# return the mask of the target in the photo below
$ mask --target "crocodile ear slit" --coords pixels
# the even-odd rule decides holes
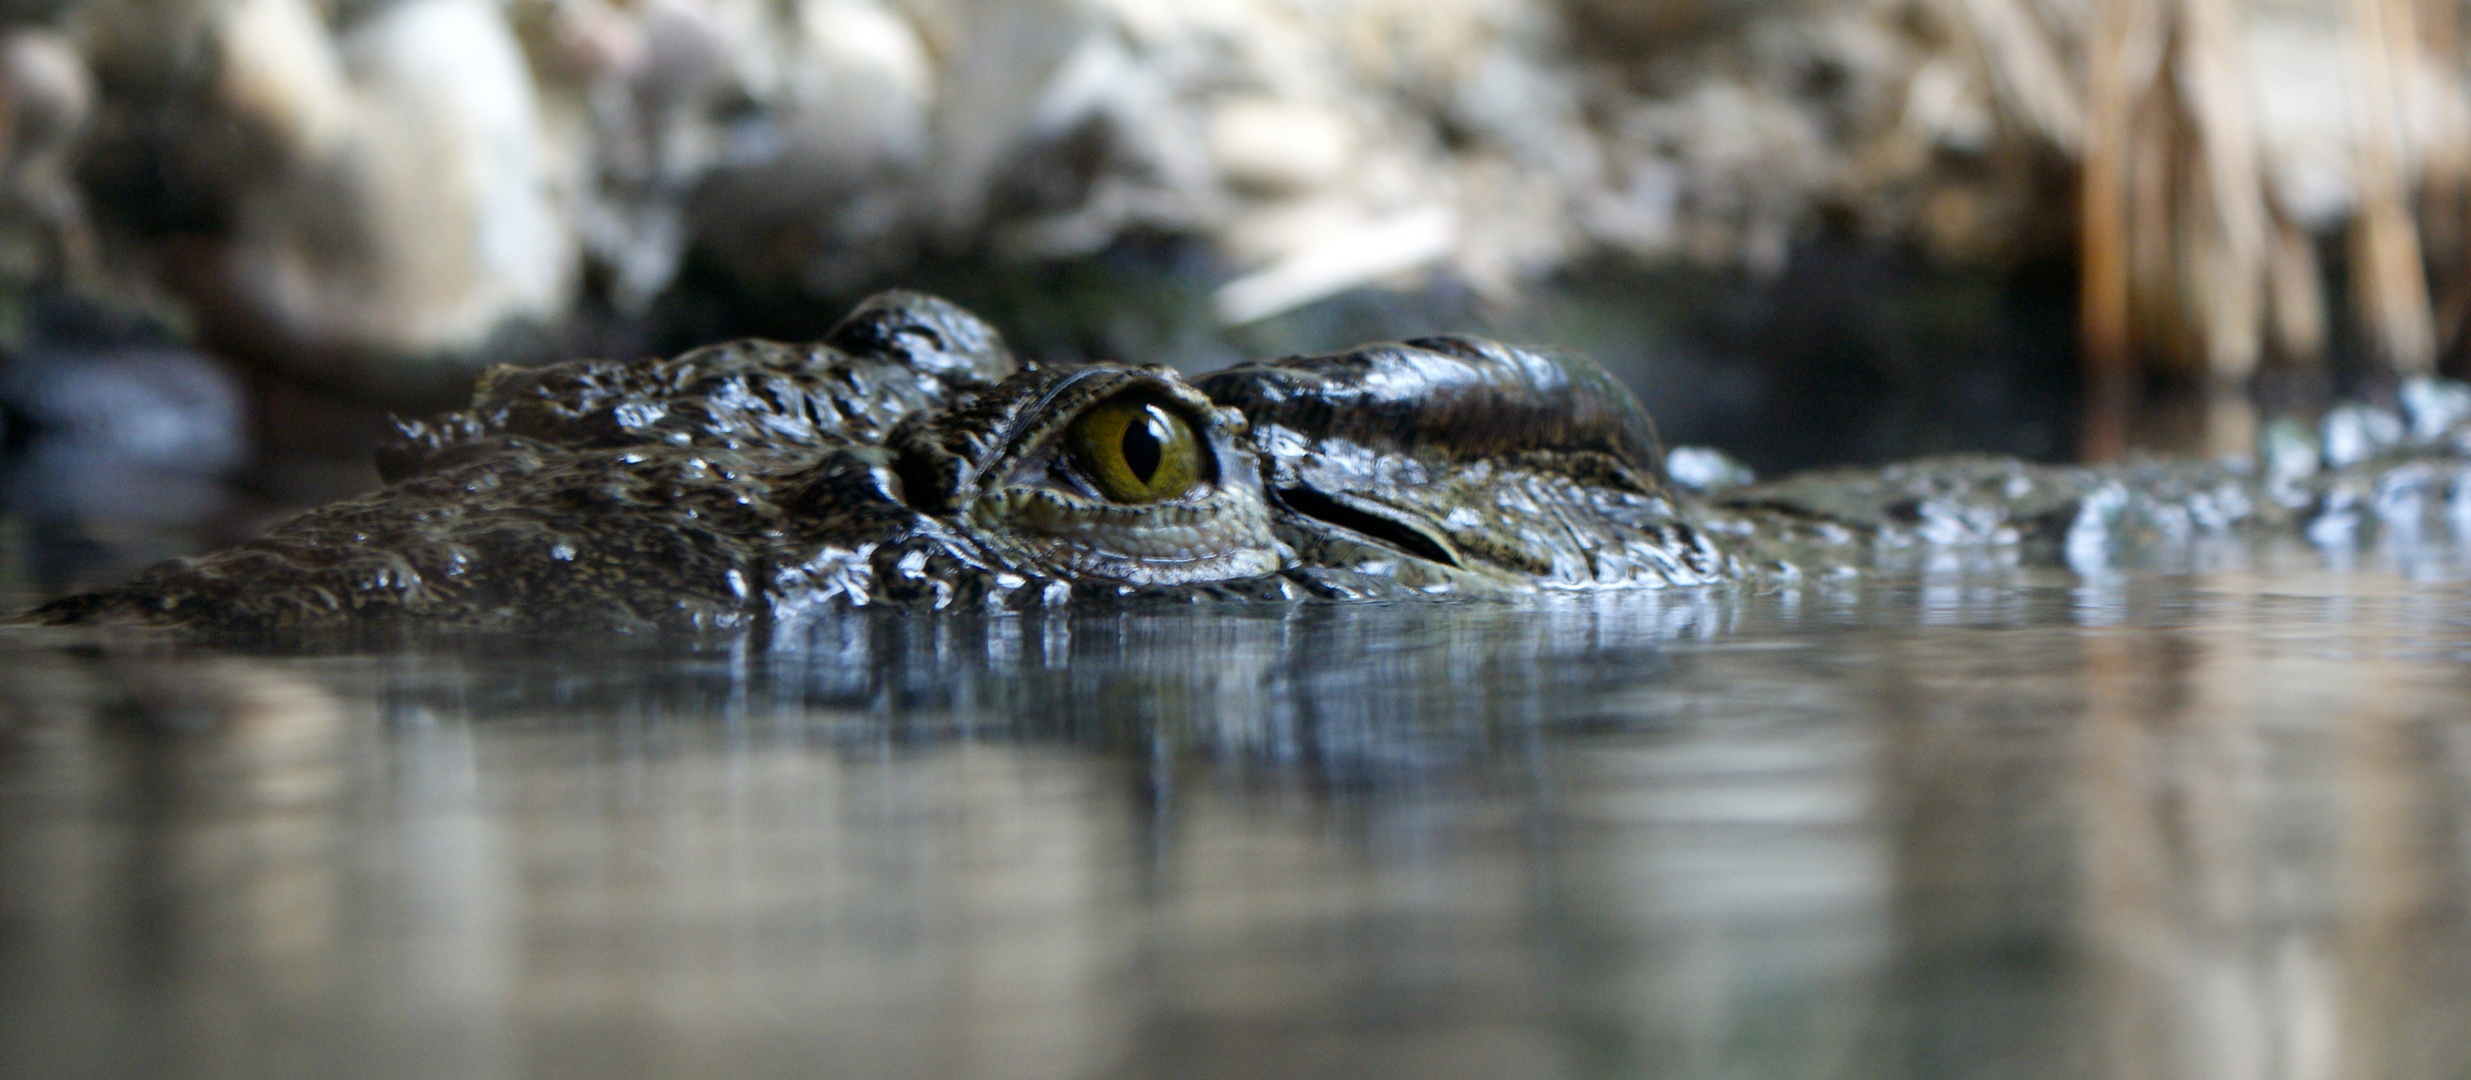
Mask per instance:
[[[961,461],[913,444],[897,447],[891,474],[899,481],[899,499],[913,509],[926,514],[948,513],[953,507],[952,495],[957,484]]]
[[[1308,487],[1296,486],[1275,489],[1275,497],[1285,507],[1299,514],[1354,532],[1415,557],[1459,569],[1467,569],[1466,563],[1447,540],[1406,521],[1356,507]]]

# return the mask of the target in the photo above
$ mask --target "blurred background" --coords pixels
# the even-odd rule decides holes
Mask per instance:
[[[1960,450],[2099,459],[2140,447],[2219,453],[2250,448],[2262,416],[2311,416],[2336,397],[2389,395],[2403,378],[2460,367],[2471,296],[2471,116],[2458,0],[0,0],[0,586],[44,593],[250,534],[286,511],[374,486],[366,449],[387,415],[451,406],[485,365],[663,354],[730,336],[814,337],[866,292],[894,284],[937,291],[982,311],[1027,355],[1159,360],[1189,369],[1447,329],[1587,350],[1635,386],[1672,442],[1717,445],[1761,472]]]

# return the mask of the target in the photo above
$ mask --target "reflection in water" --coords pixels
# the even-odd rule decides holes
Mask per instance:
[[[0,1074],[32,1076],[1894,1076],[2310,1078],[2457,1075],[2468,1067],[2464,813],[2471,805],[2471,601],[2458,568],[2268,549],[2224,555],[2187,574],[2093,578],[1991,565],[1921,565],[1907,583],[1765,595],[1685,593],[1512,605],[1315,606],[821,622],[767,642],[717,641],[599,653],[485,643],[358,658],[254,659],[14,646],[0,675]]]

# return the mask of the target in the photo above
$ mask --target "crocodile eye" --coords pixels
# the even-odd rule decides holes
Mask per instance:
[[[1065,435],[1071,460],[1100,493],[1119,503],[1138,504],[1171,500],[1190,491],[1200,480],[1203,469],[1201,441],[1182,414],[1155,395],[1132,392],[1098,403],[1073,420]]]

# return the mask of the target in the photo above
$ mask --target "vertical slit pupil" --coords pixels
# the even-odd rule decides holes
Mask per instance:
[[[1127,425],[1120,447],[1124,460],[1134,477],[1145,486],[1151,482],[1163,460],[1162,429],[1164,421],[1157,415],[1156,406],[1144,407],[1135,422]]]

